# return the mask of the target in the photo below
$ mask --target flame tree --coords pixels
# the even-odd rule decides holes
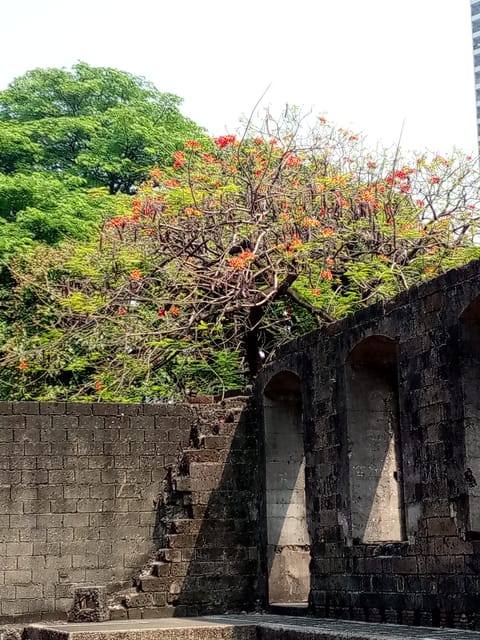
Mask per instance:
[[[279,344],[376,301],[390,297],[413,284],[480,255],[475,239],[478,232],[477,161],[456,152],[449,158],[424,154],[405,161],[398,152],[377,157],[366,152],[356,134],[330,126],[323,118],[305,136],[297,114],[276,123],[269,114],[258,129],[249,123],[242,138],[227,134],[210,141],[188,140],[181,151],[175,151],[173,169],[154,169],[133,200],[131,208],[106,223],[97,242],[41,251],[31,258],[14,260],[10,269],[17,282],[12,308],[23,321],[7,325],[3,353],[6,375],[0,383],[3,397],[23,397],[134,400],[180,396],[189,391],[217,392],[241,386],[253,378],[264,360],[270,358]]]

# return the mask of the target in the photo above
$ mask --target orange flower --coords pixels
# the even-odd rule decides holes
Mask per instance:
[[[334,234],[334,230],[331,228],[325,228],[324,230],[323,228],[322,234],[325,236],[329,236]]]
[[[172,179],[171,180],[167,180],[163,183],[167,187],[178,187],[180,186],[180,182],[178,180]]]
[[[227,260],[229,266],[235,269],[242,269],[246,267],[247,263],[255,259],[255,254],[250,251],[245,251],[236,256],[232,257]]]
[[[97,391],[101,391],[103,389],[103,385],[101,381],[99,380],[98,379],[95,383],[95,388]]]
[[[142,272],[138,269],[133,269],[130,273],[130,279],[135,280],[139,280],[141,279],[143,275]]]
[[[255,145],[261,145],[265,142],[264,141],[262,138],[258,137],[255,137],[253,141]]]
[[[184,210],[185,215],[190,216],[197,215],[201,215],[201,212],[198,210],[192,207],[186,207]]]
[[[302,222],[302,226],[307,227],[316,227],[320,226],[320,222],[316,219],[309,216],[306,216],[303,220]]]
[[[321,124],[326,124],[327,121],[325,117],[321,116],[323,117],[319,117],[319,120]]]
[[[254,260],[255,259],[255,255],[253,252],[249,251],[243,251],[238,257],[243,260],[248,261]]]
[[[108,227],[124,227],[128,222],[128,220],[122,217],[117,217],[108,221],[107,224]]]
[[[228,263],[230,267],[237,270],[244,269],[246,265],[246,261],[242,259],[238,256],[239,257],[232,257],[228,259]]]
[[[181,151],[177,151],[173,153],[174,164],[174,168],[178,168],[184,165],[186,161],[185,154]]]
[[[180,308],[176,306],[171,306],[170,309],[170,313],[174,316],[178,316],[180,312]]]
[[[333,279],[333,275],[330,269],[323,269],[320,274],[322,278],[329,280],[331,280]]]
[[[334,259],[330,258],[327,258],[326,260],[326,264],[330,266],[334,265]]]
[[[18,369],[21,371],[23,371],[27,369],[29,365],[28,361],[20,361],[18,365]]]
[[[301,163],[301,159],[296,156],[292,153],[290,152],[285,155],[285,162],[286,166],[299,166]]]
[[[184,143],[185,148],[196,150],[201,150],[201,146],[199,142],[196,140],[189,140]]]
[[[155,168],[151,170],[149,174],[150,177],[156,180],[160,180],[163,175],[162,171],[158,168]]]
[[[215,158],[210,154],[208,153],[204,153],[202,156],[205,162],[210,164],[216,162]]]
[[[313,289],[311,292],[312,295],[317,297],[321,295],[321,289],[320,289],[316,288],[318,289]]]
[[[127,309],[125,307],[121,307],[120,309],[119,307],[118,314],[122,316],[126,314],[127,313]]]

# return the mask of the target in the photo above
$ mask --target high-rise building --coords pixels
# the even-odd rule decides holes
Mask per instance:
[[[479,145],[480,148],[480,0],[471,0],[472,35],[473,39],[474,70],[475,78],[476,113],[477,117],[477,130]]]

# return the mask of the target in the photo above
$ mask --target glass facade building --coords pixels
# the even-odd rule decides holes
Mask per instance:
[[[477,123],[477,131],[480,148],[480,0],[471,0],[472,33],[473,41],[474,68],[475,80],[476,111]]]

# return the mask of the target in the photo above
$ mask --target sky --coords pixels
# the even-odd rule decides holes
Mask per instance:
[[[80,59],[94,66],[110,66],[146,77],[162,91],[175,93],[185,100],[181,111],[216,135],[237,130],[241,115],[249,115],[267,88],[258,113],[267,107],[279,113],[285,104],[296,105],[365,136],[368,145],[395,146],[400,136],[403,149],[428,150],[447,154],[454,146],[473,154],[477,149],[473,65],[469,0],[265,0],[242,0],[236,3],[225,0],[83,0],[0,0],[0,89],[4,89],[12,79],[35,67],[69,67]]]

